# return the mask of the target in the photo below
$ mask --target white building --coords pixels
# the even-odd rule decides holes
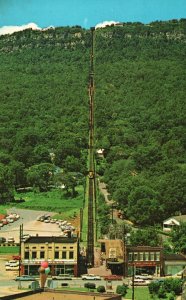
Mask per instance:
[[[170,232],[174,226],[180,226],[180,224],[186,222],[186,215],[181,215],[179,216],[174,216],[167,219],[163,222],[163,231]]]

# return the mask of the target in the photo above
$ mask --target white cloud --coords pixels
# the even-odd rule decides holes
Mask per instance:
[[[100,23],[95,26],[96,30],[98,28],[102,28],[108,26],[115,25],[113,24],[117,24],[120,22],[112,21],[105,21],[101,23]]]
[[[33,23],[29,23],[29,24],[18,26],[4,26],[0,28],[0,35],[12,34],[12,33],[25,30],[26,29],[32,28],[30,29],[34,30],[46,30],[50,28],[55,28],[52,26],[48,27],[43,29],[39,27],[38,26],[37,24]]]

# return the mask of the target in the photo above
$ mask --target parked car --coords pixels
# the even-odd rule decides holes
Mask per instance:
[[[72,280],[73,277],[71,275],[65,274],[60,274],[52,276],[52,279],[55,280]]]
[[[15,267],[19,266],[19,261],[15,260],[11,260],[7,262],[6,261],[5,266]]]
[[[9,223],[7,219],[2,219],[1,221],[3,225],[7,225]]]
[[[12,258],[14,260],[20,260],[21,258],[21,256],[19,255],[13,255]]]
[[[19,266],[5,266],[5,270],[8,271],[18,271],[19,270]]]
[[[8,237],[7,242],[10,243],[14,243],[15,241],[13,237]]]
[[[130,284],[132,287],[134,283],[134,286],[144,286],[149,284],[151,282],[149,280],[139,279],[134,279],[134,281],[132,281],[131,279]]]
[[[101,280],[101,277],[97,275],[89,274],[85,274],[81,276],[82,280]]]
[[[135,275],[135,279],[138,279],[149,280],[153,279],[153,276],[151,275],[146,274],[142,274],[140,275]]]
[[[2,237],[0,237],[0,243],[5,243],[6,242],[6,238]]]
[[[118,275],[114,275],[115,274],[112,275],[110,275],[104,276],[105,281],[106,280],[110,280],[108,281],[113,280],[122,280],[122,276]]]
[[[17,276],[15,279],[15,281],[34,281],[37,279],[32,276],[28,275],[23,275],[21,276]]]

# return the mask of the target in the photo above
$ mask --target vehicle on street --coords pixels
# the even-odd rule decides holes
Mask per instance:
[[[13,255],[12,258],[14,260],[20,260],[21,258],[21,256],[19,255]]]
[[[149,284],[150,282],[150,280],[138,279],[134,279],[134,281],[132,280],[131,279],[130,284],[132,287],[134,283],[134,286],[144,286]]]
[[[89,274],[85,274],[81,276],[82,280],[101,280],[101,277],[97,275]]]
[[[18,271],[19,270],[19,266],[5,266],[5,270],[8,271]]]
[[[0,243],[2,243],[6,242],[6,238],[2,237],[0,237]]]
[[[28,275],[21,275],[23,276],[18,276],[13,280],[18,281],[34,281],[37,279],[32,276]]]
[[[19,266],[19,261],[15,260],[11,260],[7,262],[6,261],[5,266],[15,267]]]
[[[10,243],[14,243],[15,241],[13,237],[8,237],[7,242]]]
[[[135,275],[135,279],[138,279],[149,280],[153,279],[153,276],[151,275],[146,274],[142,274],[140,275]]]
[[[70,275],[66,274],[60,274],[52,276],[52,279],[55,280],[71,280],[74,278]]]
[[[113,280],[122,280],[122,276],[118,275],[113,275],[115,274],[111,275],[104,276],[104,280],[110,280],[108,281]]]

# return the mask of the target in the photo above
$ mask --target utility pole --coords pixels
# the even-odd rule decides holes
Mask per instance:
[[[134,251],[132,254],[132,300],[134,300]]]
[[[21,245],[23,234],[23,224],[20,225],[19,238],[19,277],[21,274]]]

